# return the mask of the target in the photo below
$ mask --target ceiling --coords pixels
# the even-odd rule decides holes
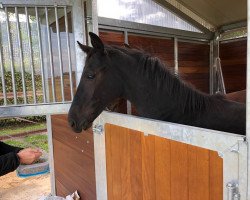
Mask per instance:
[[[239,22],[246,22],[247,20],[247,0],[155,0],[157,1],[167,8],[167,9],[172,10],[178,15],[180,13],[176,13],[176,10],[173,10],[173,6],[181,12],[182,11],[184,10],[180,9],[181,5],[182,6],[186,8],[210,24],[217,29],[218,29],[226,25],[233,24],[235,24]],[[188,14],[186,12],[185,14],[181,13],[181,14],[183,18],[190,22]]]

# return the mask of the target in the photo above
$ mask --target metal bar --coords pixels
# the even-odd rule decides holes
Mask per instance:
[[[19,18],[18,9],[16,6],[15,9],[16,24],[17,32],[18,44],[19,52],[20,64],[22,80],[23,94],[24,104],[27,104],[27,95],[26,90],[25,77],[25,73],[23,61],[23,55],[22,44],[22,40],[20,30],[20,25]]]
[[[52,131],[52,126],[51,115],[46,115],[47,132],[48,138],[49,155],[49,159],[50,175],[51,187],[51,191],[52,195],[56,195],[55,178],[54,160],[53,142]]]
[[[34,68],[33,55],[32,57],[33,52],[32,50],[31,35],[29,21],[28,9],[29,8],[25,7],[26,22],[26,26],[28,35],[29,53],[30,65],[32,81],[33,98],[33,102],[35,103],[37,102],[36,99],[36,92],[35,77]]]
[[[175,63],[174,68],[175,70],[175,74],[178,74],[178,38],[176,37],[174,37],[174,59]]]
[[[75,44],[77,44],[77,41],[79,41],[85,44],[86,44],[86,37],[85,27],[84,22],[85,24],[84,17],[84,5],[82,1],[80,0],[75,0],[74,2],[73,9],[72,14],[73,12],[73,24],[74,34]],[[76,67],[76,87],[79,84],[84,66],[85,55],[81,49],[76,45],[75,45]]]
[[[227,25],[223,25],[223,26],[219,28],[219,32],[222,33],[226,31],[230,31],[230,30],[242,28],[247,27],[247,21],[243,21],[239,22]]]
[[[55,6],[55,11],[56,27],[57,36],[58,50],[59,60],[60,76],[61,88],[62,102],[66,101],[65,100],[64,91],[64,86],[63,73],[62,58],[61,48],[60,33],[59,26],[58,17],[58,13],[57,6]]]
[[[70,89],[71,99],[73,102],[73,95],[74,97],[73,88],[73,84],[72,73],[72,69],[71,54],[70,49],[69,34],[68,26],[67,7],[64,7],[65,19],[65,25],[66,33],[67,45],[68,61],[69,75],[70,85]]]
[[[216,58],[216,63],[218,75],[219,80],[218,81],[219,87],[222,93],[225,94],[226,94],[226,91],[224,81],[223,75],[222,71],[220,58],[218,58],[220,57]]]
[[[38,12],[37,6],[35,6],[35,10],[37,26],[38,37],[39,51],[40,66],[42,82],[43,98],[43,102],[46,103],[47,101],[46,87],[45,82],[45,75],[44,68],[43,57],[42,44],[41,39],[40,24]]]
[[[66,103],[62,103],[48,104],[50,103],[38,105],[36,104],[32,105],[28,104],[29,105],[23,106],[15,105],[7,107],[1,107],[0,117],[3,118],[1,117],[11,118],[9,117],[31,116],[53,114],[67,114],[71,105],[71,102],[64,102]]]
[[[2,89],[4,100],[4,104],[2,104],[6,106],[7,104],[6,88],[5,81],[5,72],[3,64],[2,51],[2,45],[0,42],[0,65],[1,75]]]
[[[22,7],[26,6],[35,7],[35,6],[42,7],[46,6],[47,7],[54,7],[56,1],[57,5],[63,6],[67,6],[73,5],[73,1],[71,0],[65,0],[49,1],[33,0],[1,0],[1,3],[5,6],[19,6],[17,7],[22,6]]]
[[[209,69],[210,67],[209,72],[209,90],[211,95],[213,94],[214,88],[214,78],[213,73],[214,75],[213,68],[214,70],[213,65],[213,40],[211,40],[210,43],[210,60]]]
[[[96,185],[96,199],[99,200],[106,200],[108,199],[107,194],[107,184],[106,165],[106,157],[105,138],[105,134],[99,134],[98,131],[93,130],[94,136],[94,149],[95,165]]]
[[[48,16],[48,9],[49,8],[45,7],[46,24],[47,30],[48,41],[49,49],[49,54],[50,64],[51,76],[52,92],[52,97],[54,103],[56,100],[55,85],[54,74],[53,61],[52,52],[51,41],[50,30]]]
[[[131,115],[132,113],[132,105],[130,101],[128,100],[126,101],[127,107],[127,114]],[[128,37],[128,31],[124,30],[124,42],[125,44],[129,44]]]
[[[245,141],[245,136],[219,131],[190,126],[179,124],[172,123],[138,117],[125,115],[124,114],[114,113],[104,111],[100,116],[96,119],[98,123],[101,122],[101,125],[108,123],[127,128],[150,134],[173,140],[196,146],[205,148],[213,150],[221,153],[222,154],[228,150],[228,148],[233,146],[238,143],[238,141]]]
[[[207,33],[207,34],[182,30],[170,28],[162,27],[152,25],[142,24],[134,22],[129,22],[121,20],[105,18],[103,17],[98,17],[99,28],[104,28],[108,29],[110,28],[108,27],[113,27],[109,29],[114,29],[115,28],[119,30],[126,28],[130,32],[134,32],[145,31],[151,34],[157,33],[160,34],[165,35],[165,38],[168,34],[171,37],[186,38],[191,40],[194,39],[198,39],[209,40],[213,37],[213,33]]]
[[[246,135],[248,144],[249,146],[250,138],[250,11],[250,1],[248,0],[247,7],[248,12],[247,20],[247,31],[248,35],[247,40],[247,87],[246,92],[247,96],[246,103]],[[248,162],[247,179],[248,179],[247,184],[247,199],[250,199],[250,148],[248,147]]]
[[[15,71],[14,66],[13,55],[11,41],[10,33],[9,20],[8,11],[7,7],[5,7],[6,21],[7,30],[8,42],[9,53],[10,59],[11,74],[12,76],[12,84],[14,99],[14,104],[17,105],[17,95],[16,91],[15,78]]]

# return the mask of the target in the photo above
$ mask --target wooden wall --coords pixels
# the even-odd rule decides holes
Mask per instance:
[[[209,93],[209,70],[210,46],[207,44],[196,43],[184,42],[178,42],[178,54],[179,74],[180,78],[186,82],[193,85],[196,88],[206,93]]]
[[[146,136],[140,132],[108,124],[105,126],[106,140],[106,156],[107,174],[108,200],[116,200],[120,199],[127,200],[223,200],[223,167],[222,160],[216,152],[173,141],[150,135]]]
[[[72,193],[76,190],[78,190],[82,200],[96,200],[96,188],[95,177],[94,154],[93,136],[92,132],[86,132],[79,134],[74,133],[68,125],[67,119],[67,115],[52,115],[52,137],[54,156],[55,178],[56,194],[60,196],[65,196]]]
[[[246,63],[247,43],[247,39],[242,39],[244,40],[228,42],[224,42],[220,44],[220,54],[222,70],[224,78],[226,91],[228,93],[246,89]]]
[[[149,36],[137,35],[133,34],[129,34],[128,36],[128,40],[129,44],[132,48],[140,49],[143,51],[159,58],[164,62],[167,67],[174,67],[174,43],[173,39],[166,39]]]

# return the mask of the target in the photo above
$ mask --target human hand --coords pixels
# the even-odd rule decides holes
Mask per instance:
[[[17,154],[20,160],[20,164],[31,164],[39,159],[39,158],[42,154],[42,153],[39,149],[35,149],[27,148],[25,149],[24,149],[18,152]]]

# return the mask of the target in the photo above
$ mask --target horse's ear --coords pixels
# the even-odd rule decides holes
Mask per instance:
[[[103,52],[104,52],[104,45],[100,38],[95,34],[93,32],[89,32],[90,40],[91,38],[91,43],[94,48],[99,50]]]
[[[79,46],[84,52],[88,54],[92,48],[93,47],[90,47],[86,45],[81,44],[78,40],[77,42]]]

